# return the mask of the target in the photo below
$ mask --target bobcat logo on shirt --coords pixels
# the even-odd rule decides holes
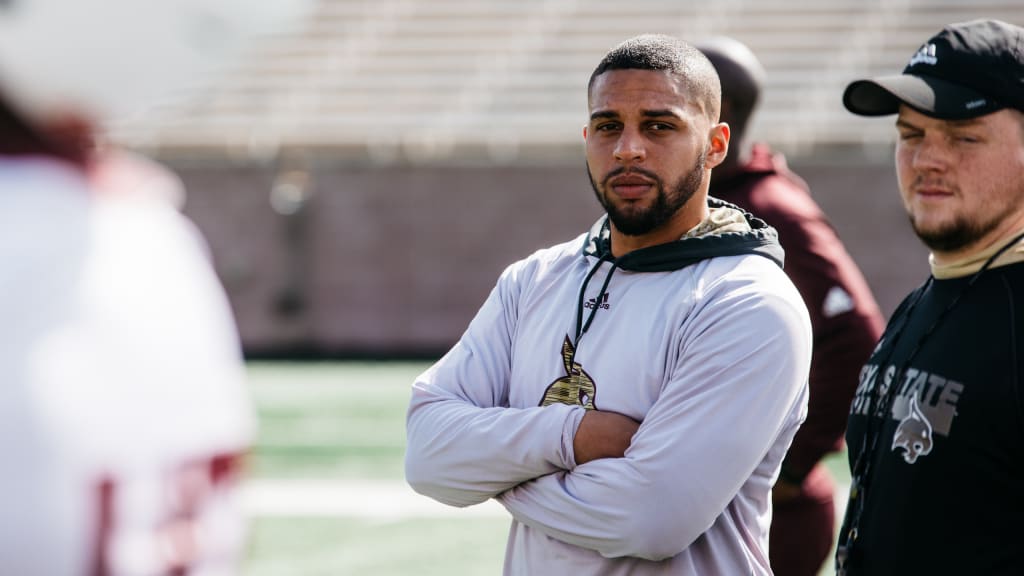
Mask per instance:
[[[539,405],[546,406],[557,403],[572,405],[579,405],[589,410],[595,409],[594,399],[596,394],[596,386],[589,374],[584,371],[582,365],[574,361],[575,348],[567,335],[562,346],[561,354],[566,374],[552,382],[547,388]]]
[[[921,410],[918,403],[917,395],[912,395],[910,404],[910,408],[906,416],[898,425],[893,438],[892,450],[896,451],[898,447],[904,450],[903,457],[908,464],[914,464],[919,457],[930,453],[933,446],[933,427]]]

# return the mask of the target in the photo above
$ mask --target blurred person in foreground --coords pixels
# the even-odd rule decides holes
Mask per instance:
[[[899,190],[913,229],[930,251],[931,276],[899,305],[865,368],[850,413],[847,437],[852,479],[850,498],[837,549],[838,572],[843,575],[1020,575],[1024,559],[1024,377],[1024,29],[1000,21],[978,20],[949,25],[920,46],[900,75],[851,82],[842,99],[849,111],[866,116],[897,115],[895,160]]]
[[[696,48],[671,37],[644,34],[611,49],[594,70],[588,87],[589,121],[583,131],[589,180],[606,213],[589,231],[565,243],[541,250],[508,267],[457,345],[414,383],[408,417],[407,478],[414,489],[448,505],[467,506],[495,498],[512,514],[504,568],[506,574],[646,575],[651,574],[771,574],[767,554],[771,491],[783,457],[806,412],[811,333],[806,307],[782,268],[782,252],[773,229],[734,206],[708,197],[709,176],[728,154],[729,127],[719,121],[720,87],[714,68]]]
[[[748,145],[745,135],[760,97],[765,71],[750,48],[731,38],[715,37],[697,45],[717,69],[722,85],[722,120],[731,126],[730,154],[711,174],[711,194],[747,209],[778,230],[779,239],[786,252],[785,271],[796,286],[809,310],[814,334],[808,414],[782,464],[780,476],[772,492],[773,513],[770,537],[770,558],[773,571],[780,576],[815,576],[830,555],[836,529],[833,479],[821,460],[830,453],[841,449],[849,410],[861,369],[880,336],[884,321],[866,281],[802,179],[787,168],[784,158],[761,142]]]
[[[101,151],[94,144],[105,122],[136,111],[185,82],[191,82],[235,50],[245,29],[259,30],[240,1],[18,0],[0,3],[0,338],[0,428],[0,449],[8,465],[0,479],[0,572],[22,576],[233,574],[239,569],[245,528],[237,500],[239,461],[252,439],[253,419],[244,384],[239,344],[231,313],[199,234],[176,209],[180,183],[168,171],[138,157]]]

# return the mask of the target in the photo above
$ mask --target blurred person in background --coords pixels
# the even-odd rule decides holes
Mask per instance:
[[[750,143],[745,136],[761,94],[765,73],[761,63],[747,46],[729,37],[715,37],[697,45],[717,69],[722,85],[722,121],[730,125],[732,135],[729,156],[712,172],[710,193],[752,212],[778,230],[780,243],[786,251],[785,270],[799,291],[809,311],[814,333],[808,414],[782,464],[780,476],[772,492],[773,512],[769,553],[773,570],[780,576],[815,576],[829,557],[836,529],[834,494],[837,486],[821,460],[828,454],[842,449],[848,411],[857,385],[860,371],[876,343],[885,323],[867,283],[803,180],[787,168],[784,158],[762,143]]]
[[[457,345],[415,381],[407,421],[406,475],[413,489],[448,505],[467,506],[495,498],[513,517],[506,550],[504,574],[537,575],[771,574],[767,553],[771,490],[784,454],[806,413],[811,330],[806,308],[783,269],[776,231],[732,205],[708,198],[709,175],[728,153],[729,127],[719,122],[720,86],[714,68],[696,48],[668,36],[647,35],[630,39],[609,52],[593,71],[588,88],[589,120],[583,131],[591,186],[607,214],[574,240],[540,251],[508,267]]]
[[[244,384],[244,369],[232,314],[197,230],[177,211],[181,183],[166,170],[139,157],[104,150],[96,143],[106,122],[140,111],[166,94],[199,79],[242,47],[240,40],[262,30],[263,14],[253,16],[247,3],[236,0],[14,0],[0,3],[0,373],[0,450],[7,463],[0,484],[0,572],[22,576],[213,574],[237,574],[244,542],[244,524],[237,497],[240,459],[251,442],[254,421]]]
[[[899,191],[913,230],[930,251],[931,275],[895,310],[878,345],[865,366],[849,414],[847,438],[852,481],[850,497],[837,548],[837,572],[842,575],[1021,575],[1024,563],[1024,303],[1024,28],[991,19],[951,24],[931,37],[912,55],[901,74],[854,81],[845,90],[842,101],[848,110],[861,116],[896,116],[895,164]]]

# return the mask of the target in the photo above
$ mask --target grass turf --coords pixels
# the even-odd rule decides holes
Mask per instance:
[[[250,474],[256,478],[275,478],[402,481],[402,460],[404,452],[404,419],[410,386],[415,377],[429,365],[424,362],[345,362],[299,363],[255,362],[248,365],[249,378],[261,426],[250,464]],[[448,518],[417,518],[402,520],[378,520],[361,518],[283,517],[255,518],[250,527],[250,540],[244,572],[247,576],[371,574],[375,576],[423,575],[468,576],[500,574],[508,522],[507,518],[456,517]],[[828,457],[826,464],[841,484],[850,482],[844,453]]]

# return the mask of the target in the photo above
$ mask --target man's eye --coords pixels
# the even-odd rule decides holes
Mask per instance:
[[[609,123],[605,123],[599,124],[595,127],[595,131],[611,131],[616,129],[620,126],[616,123],[607,122]]]
[[[921,132],[899,132],[899,139],[904,141],[917,139],[921,137]]]
[[[648,127],[654,131],[663,131],[672,129],[672,125],[665,123],[653,123]]]

